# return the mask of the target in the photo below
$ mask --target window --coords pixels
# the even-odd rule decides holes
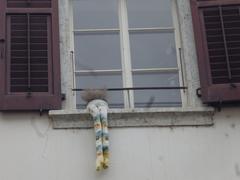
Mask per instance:
[[[40,110],[59,109],[61,105],[60,76],[59,48],[58,17],[58,0],[20,0],[16,1],[10,0],[1,0],[0,15],[0,20],[1,24],[0,31],[0,52],[0,56],[1,60],[0,65],[0,110]]]
[[[149,75],[156,75],[155,81],[158,86],[174,86],[174,84],[160,84],[158,76],[162,82],[170,73],[176,73],[180,88],[187,86],[187,89],[175,90],[158,90],[159,94],[166,96],[167,102],[171,102],[171,92],[175,91],[178,95],[173,98],[176,103],[168,104],[163,104],[164,100],[160,99],[161,104],[149,102],[149,97],[139,105],[139,101],[136,98],[136,91],[129,94],[124,91],[109,91],[110,96],[109,122],[109,126],[113,128],[118,127],[148,127],[199,126],[209,126],[213,125],[213,118],[214,112],[213,108],[206,107],[196,95],[196,89],[200,87],[199,80],[198,69],[194,36],[192,29],[192,22],[190,5],[190,1],[167,1],[169,0],[160,1],[162,6],[156,5],[156,14],[161,14],[155,19],[153,14],[149,13],[137,13],[141,10],[147,11],[153,3],[153,0],[145,1],[150,4],[143,4],[143,1],[138,0],[136,5],[128,3],[136,1],[130,0],[126,1],[122,0],[103,0],[99,1],[89,0],[63,0],[60,6],[60,36],[62,79],[62,87],[63,93],[66,93],[66,99],[63,103],[63,109],[50,111],[49,115],[53,120],[53,128],[59,129],[78,128],[92,128],[92,121],[81,100],[78,92],[72,91],[73,88],[101,88],[106,84],[107,88],[126,87],[124,77],[132,77],[133,82],[130,87],[139,86],[136,82],[133,76],[138,73],[144,78]],[[154,42],[155,38],[145,38],[152,35],[163,38],[170,38],[169,43],[175,47],[175,59],[165,60],[170,56],[162,56],[166,58],[164,59],[155,54],[157,49],[161,49],[157,40],[152,48],[145,48],[149,42]],[[147,62],[134,60],[136,48],[132,45],[136,45],[136,39],[141,42]],[[141,86],[148,86],[148,80],[139,78],[138,82],[143,83]],[[149,90],[142,90],[143,97],[152,92]],[[139,16],[146,21],[135,21]],[[73,60],[76,61],[75,73]],[[77,87],[74,83],[74,78],[79,79],[76,81]],[[95,59],[98,59],[101,63],[95,63]],[[134,9],[134,13],[131,13],[133,7],[139,7]],[[157,26],[154,20],[159,20]],[[131,38],[137,33],[137,38]],[[158,60],[148,58],[157,57]],[[125,59],[130,66],[125,64]],[[174,40],[170,37],[172,33]],[[141,107],[151,107],[149,108],[139,108]],[[78,109],[75,108],[77,103]],[[131,100],[131,104],[127,104]],[[155,56],[148,55],[154,54]]]
[[[240,11],[240,1],[238,0],[227,1],[219,0],[191,0],[191,4],[193,17],[193,22],[194,26],[196,43],[198,54],[198,61],[200,74],[202,99],[205,103],[216,104],[236,101],[240,101],[240,91],[239,87],[240,79]]]
[[[175,1],[171,0],[160,1],[158,0],[92,0],[72,0],[73,13],[74,39],[74,54],[76,65],[75,69],[76,81],[76,88],[84,89],[91,88],[111,88],[128,88],[137,87],[141,89],[137,89],[114,91],[108,91],[110,107],[114,108],[155,107],[178,107],[182,105],[181,95],[184,91],[179,89],[183,86],[182,78],[180,56],[181,52],[178,30],[178,23],[175,6]],[[77,92],[77,108],[84,108],[85,105],[80,96],[80,92]],[[157,89],[157,87],[168,87],[165,89]],[[166,89],[169,87],[174,87],[171,89]]]

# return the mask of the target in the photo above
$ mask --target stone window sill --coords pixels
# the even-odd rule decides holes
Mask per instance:
[[[133,109],[109,109],[109,127],[112,128],[137,127],[164,127],[187,126],[211,126],[214,124],[213,120],[214,110],[211,108],[186,108],[188,109],[180,108],[151,108],[147,109],[139,108]],[[53,129],[86,129],[93,128],[93,122],[90,116],[86,110],[77,110],[54,110],[49,112],[49,116],[53,121]]]

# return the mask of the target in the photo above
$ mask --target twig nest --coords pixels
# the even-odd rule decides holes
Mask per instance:
[[[87,103],[88,103],[93,100],[98,99],[102,99],[100,100],[108,101],[106,100],[107,98],[107,90],[105,89],[87,89],[85,90],[81,93],[81,95],[82,99]]]

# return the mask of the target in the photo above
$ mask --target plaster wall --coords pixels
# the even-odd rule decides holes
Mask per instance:
[[[126,179],[130,180],[134,179],[143,180],[157,180],[161,179],[168,180],[236,180],[240,179],[240,131],[239,108],[230,109],[226,109],[214,116],[215,125],[211,127],[199,127],[155,128],[123,128],[110,130],[111,152],[111,166],[107,171],[101,172],[95,172],[95,148],[94,133],[92,129],[86,130],[53,130],[47,115],[40,116],[33,113],[28,114],[22,113],[15,114],[9,113],[0,114],[0,140],[1,144],[0,153],[0,180],[77,180],[81,179],[86,180],[119,180]]]

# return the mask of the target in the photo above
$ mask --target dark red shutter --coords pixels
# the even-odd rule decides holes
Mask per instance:
[[[195,38],[196,43],[200,76],[202,98],[204,103],[219,103],[240,101],[240,0],[191,0],[191,5]]]
[[[0,22],[4,28],[0,28],[0,54],[0,83],[1,87],[0,92],[0,110],[40,110],[59,109],[61,105],[60,76],[59,42],[58,5],[57,0],[0,0],[1,7],[0,8]]]

